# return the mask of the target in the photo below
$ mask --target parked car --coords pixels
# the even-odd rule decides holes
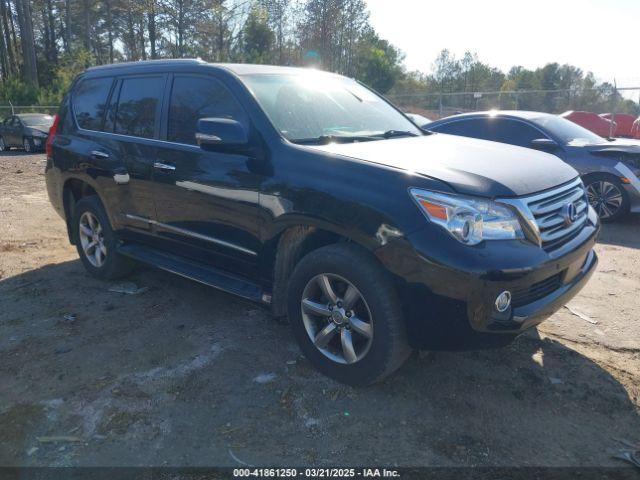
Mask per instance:
[[[431,123],[433,121],[428,118],[422,115],[418,114],[405,112],[405,115],[411,119],[415,124],[422,128],[427,128],[427,125]]]
[[[538,112],[516,111],[487,111],[453,116],[433,122],[429,127],[431,131],[483,139],[545,151],[554,154],[575,168],[580,173],[587,190],[589,202],[603,220],[614,221],[629,212],[640,212],[640,143],[633,140],[621,139],[607,140],[574,123],[557,116]]]
[[[634,139],[640,139],[640,117],[633,122],[633,123],[631,131],[631,137]]]
[[[633,138],[632,132],[633,124],[636,119],[637,118],[633,115],[617,113],[619,114],[606,113],[600,115],[600,117],[615,123],[614,137]]]
[[[32,113],[13,115],[5,119],[0,125],[0,151],[4,151],[13,147],[22,148],[28,153],[38,150],[44,149],[48,131],[53,122],[53,117],[47,114]]]
[[[614,136],[616,126],[615,123],[592,112],[578,111],[568,111],[559,115],[563,118],[577,124],[590,131],[602,137],[606,138]]]
[[[89,274],[109,280],[129,273],[134,259],[269,306],[276,317],[287,315],[299,347],[318,370],[340,381],[353,385],[377,382],[398,368],[414,348],[453,349],[503,346],[556,311],[581,289],[598,263],[593,248],[600,226],[576,171],[550,154],[495,143],[424,133],[382,97],[351,79],[312,70],[269,66],[210,64],[194,60],[171,60],[93,67],[76,78],[58,113],[47,144],[46,185],[53,206],[67,222],[68,234]]]

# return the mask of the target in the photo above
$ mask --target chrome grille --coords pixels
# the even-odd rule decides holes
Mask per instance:
[[[551,248],[561,243],[580,230],[587,221],[588,213],[588,204],[585,189],[580,178],[574,181],[552,190],[531,196],[522,199],[526,205],[531,215],[529,218],[534,221],[537,228],[541,244],[545,248]],[[573,205],[575,215],[572,221],[567,220],[569,205]]]

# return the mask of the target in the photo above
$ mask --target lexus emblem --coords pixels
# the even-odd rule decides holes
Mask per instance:
[[[577,218],[578,214],[577,213],[577,208],[575,203],[569,203],[564,206],[562,210],[562,214],[564,221],[565,225],[569,225],[573,223]]]

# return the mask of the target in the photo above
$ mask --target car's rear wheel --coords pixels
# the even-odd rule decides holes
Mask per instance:
[[[627,213],[629,206],[629,202],[627,194],[622,185],[617,179],[606,176],[596,175],[588,179],[585,186],[589,203],[594,209],[599,216],[601,220],[607,222],[616,220],[622,217]]]
[[[25,152],[27,153],[31,153],[34,151],[34,147],[32,139],[28,137],[24,137],[23,142],[23,147]]]
[[[365,385],[380,381],[400,367],[411,353],[407,340],[400,306],[394,286],[386,273],[366,251],[350,244],[335,244],[311,252],[298,263],[290,280],[288,295],[288,313],[294,334],[304,354],[317,369],[329,377],[350,385]]]
[[[75,237],[77,250],[85,269],[93,276],[103,279],[115,279],[126,275],[132,271],[134,265],[133,261],[123,256],[117,252],[118,243],[103,206],[97,196],[89,196],[83,198],[76,204],[73,225],[73,232]]]

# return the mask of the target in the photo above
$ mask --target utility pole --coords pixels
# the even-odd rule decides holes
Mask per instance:
[[[613,138],[614,134],[615,122],[617,103],[617,85],[615,77],[614,79],[614,101],[612,114],[611,119],[610,127],[609,138]]]

